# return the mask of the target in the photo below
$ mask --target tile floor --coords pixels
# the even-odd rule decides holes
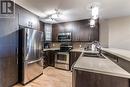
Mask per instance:
[[[72,87],[72,72],[68,71],[67,71],[56,69],[53,67],[47,67],[47,68],[43,70],[43,72],[44,74],[30,83],[24,86],[23,86],[19,84],[18,84],[12,87]]]

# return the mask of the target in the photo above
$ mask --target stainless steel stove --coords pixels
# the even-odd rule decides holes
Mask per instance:
[[[60,49],[56,54],[55,57],[55,67],[61,69],[69,70],[69,53],[72,48],[72,45],[71,45],[67,43],[63,43],[65,44],[61,44]]]

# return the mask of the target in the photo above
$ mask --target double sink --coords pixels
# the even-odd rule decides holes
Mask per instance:
[[[82,57],[86,57],[97,58],[105,59],[105,57],[103,57],[101,53],[90,53],[84,52],[82,56]]]

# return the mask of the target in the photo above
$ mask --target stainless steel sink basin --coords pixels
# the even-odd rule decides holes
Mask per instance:
[[[82,57],[87,57],[96,58],[100,58],[105,59],[101,54],[97,53],[83,53]]]

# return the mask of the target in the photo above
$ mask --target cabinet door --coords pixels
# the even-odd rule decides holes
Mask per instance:
[[[47,66],[50,66],[51,64],[51,58],[50,51],[46,51],[46,55],[47,59],[46,57]]]
[[[72,75],[72,87],[99,87],[97,86],[96,85],[96,81],[95,74],[89,73],[91,72],[85,72],[77,70],[73,70]]]
[[[71,70],[71,66],[74,65],[72,64],[76,62],[79,57],[81,53],[82,52],[70,52],[70,65],[69,66]]]
[[[54,67],[55,63],[55,51],[50,51],[50,56],[51,54],[50,59],[50,66]]]
[[[74,63],[75,57],[75,52],[70,52],[70,59],[69,68],[71,69],[72,64]]]
[[[77,70],[73,70],[72,77],[73,77],[73,81],[71,82],[73,82],[73,86],[71,87],[129,87],[129,79],[119,77],[107,75],[101,74],[90,72]]]
[[[53,42],[58,41],[58,34],[61,33],[65,32],[65,24],[64,23],[60,23],[58,24],[53,24],[52,27],[52,41],[55,41]]]
[[[91,36],[91,41],[99,41],[99,28],[98,24],[94,27],[96,28],[90,29],[92,30],[91,33],[92,31]]]
[[[64,23],[64,32],[71,32],[73,36],[73,32],[74,24],[71,22],[67,23]]]
[[[80,33],[79,31],[80,35],[80,41],[89,41],[91,37],[90,38],[91,34],[91,31],[89,27],[89,23],[88,20],[83,20],[85,21],[80,21],[80,26],[79,24],[80,28]]]
[[[19,25],[25,26],[37,29],[41,28],[40,27],[40,25],[38,17],[32,13],[25,9],[21,7],[20,6],[19,13]]]
[[[47,58],[46,59],[48,67],[49,66],[50,66],[54,67],[55,61],[55,51],[46,51]]]
[[[53,42],[58,41],[58,33],[60,32],[58,28],[58,25],[53,24],[52,27],[52,41],[55,41]]]
[[[72,22],[74,23],[73,26],[73,40],[71,41],[93,41],[97,40],[98,42],[99,38],[99,29],[97,24],[96,27],[92,29],[90,28],[89,24],[89,20],[82,20],[80,21]]]
[[[45,31],[44,27],[45,25],[41,20],[40,22],[40,31],[46,32]]]
[[[78,59],[81,54],[81,52],[76,52],[76,61]]]
[[[76,42],[74,41],[80,41],[80,27],[78,22],[74,22],[73,27],[73,28],[72,41]]]
[[[15,18],[0,18],[0,25],[1,27],[0,38],[1,36],[0,41],[0,87],[12,87],[12,85],[18,82],[18,70],[17,57],[16,53],[17,55],[16,49],[18,46],[18,9],[16,5],[15,16]]]

